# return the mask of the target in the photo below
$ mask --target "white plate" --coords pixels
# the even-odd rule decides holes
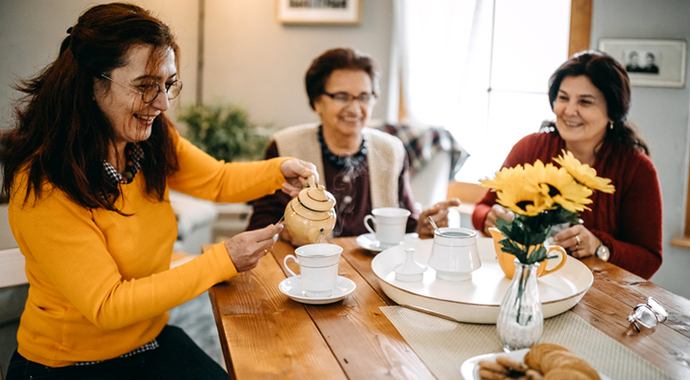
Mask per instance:
[[[436,271],[431,267],[424,273],[422,281],[412,282],[403,282],[395,279],[394,268],[405,260],[405,249],[409,247],[415,248],[414,258],[420,265],[427,265],[433,239],[421,240],[390,248],[378,254],[372,261],[372,269],[381,287],[388,297],[401,305],[432,312],[462,322],[492,324],[496,322],[501,301],[509,286],[510,282],[501,270],[496,259],[492,238],[478,238],[478,247],[482,266],[472,273],[472,279],[468,281],[448,281],[436,279]],[[538,284],[544,317],[548,318],[565,312],[579,302],[593,282],[593,276],[589,268],[576,259],[568,256],[565,265],[558,272],[538,278]]]
[[[343,299],[354,291],[357,285],[351,280],[345,277],[338,276],[336,286],[333,295],[329,297],[310,297],[305,295],[301,286],[301,282],[299,276],[291,276],[282,281],[279,285],[279,290],[290,298],[297,302],[316,305],[333,303]]]
[[[528,349],[522,349],[507,353],[503,352],[497,353],[493,353],[476,356],[465,361],[461,366],[461,374],[465,380],[481,380],[478,374],[479,369],[478,362],[484,360],[491,361],[495,361],[497,356],[507,356],[517,361],[522,362],[526,353],[530,350]],[[598,373],[602,380],[610,380],[610,378],[600,372]]]
[[[526,353],[530,350],[528,348],[504,353],[506,352],[485,354],[476,356],[465,361],[461,366],[461,374],[465,380],[481,380],[478,374],[479,369],[478,362],[484,360],[491,361],[495,361],[496,357],[500,355],[505,355],[517,361],[522,362]]]
[[[362,248],[375,252],[380,252],[391,247],[384,247],[380,246],[380,242],[375,238],[374,234],[368,233],[360,235],[356,238],[356,243]],[[418,233],[407,233],[399,244],[403,244],[419,240]]]

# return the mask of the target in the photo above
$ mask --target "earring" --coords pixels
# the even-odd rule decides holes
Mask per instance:
[[[614,123],[611,121],[608,126],[610,130],[613,130],[614,126]]]

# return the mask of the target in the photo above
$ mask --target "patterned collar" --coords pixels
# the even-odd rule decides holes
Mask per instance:
[[[318,136],[323,156],[335,167],[340,170],[355,168],[365,160],[367,153],[367,144],[364,135],[362,135],[362,142],[358,151],[352,155],[338,156],[331,152],[327,145],[323,136],[322,126],[319,126],[318,132]]]
[[[126,164],[125,171],[121,174],[109,163],[105,159],[103,162],[104,170],[114,185],[123,184],[127,184],[132,182],[136,174],[141,168],[141,162],[143,161],[144,155],[143,150],[138,143],[128,143],[125,148],[125,156]]]

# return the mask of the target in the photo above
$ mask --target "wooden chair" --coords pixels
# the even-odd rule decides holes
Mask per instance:
[[[449,184],[447,198],[459,198],[462,204],[457,209],[460,219],[460,226],[467,228],[473,228],[472,223],[472,214],[476,205],[483,197],[486,193],[487,189],[478,184],[453,181]]]

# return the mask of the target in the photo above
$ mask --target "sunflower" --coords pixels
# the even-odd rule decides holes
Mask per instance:
[[[497,191],[501,191],[505,189],[520,186],[522,186],[524,179],[524,171],[522,165],[518,165],[511,168],[504,168],[495,174],[494,179],[481,179],[480,182],[482,186],[491,188]]]
[[[480,181],[484,187],[495,189],[498,203],[516,214],[515,220],[509,221],[501,219],[496,220],[496,226],[506,237],[501,243],[504,251],[515,255],[523,263],[541,262],[546,256],[544,248],[537,248],[536,255],[530,254],[548,235],[552,226],[564,223],[571,223],[578,219],[578,213],[589,209],[586,205],[593,203],[589,198],[595,190],[611,193],[615,190],[608,179],[597,177],[594,169],[579,162],[571,153],[563,151],[561,155],[553,160],[562,167],[557,166],[552,163],[544,164],[540,159],[531,164],[518,165],[512,168],[504,168],[495,174],[493,179],[486,178]]]
[[[497,202],[499,203],[511,211],[522,215],[531,216],[535,216],[545,210],[549,209],[550,205],[546,203],[547,199],[538,191],[534,191],[524,186],[513,186],[497,192]]]
[[[589,198],[593,191],[577,182],[565,169],[556,167],[550,163],[545,165],[538,159],[533,166],[529,164],[525,165],[525,174],[527,186],[533,191],[539,191],[546,200],[545,203],[551,209],[554,203],[561,205],[565,209],[572,212],[580,212],[587,209],[586,204],[593,203]]]
[[[610,179],[598,177],[596,170],[576,159],[572,153],[562,150],[562,155],[554,159],[554,161],[562,166],[578,182],[591,189],[607,193],[612,193],[615,191],[615,187],[611,183]]]

